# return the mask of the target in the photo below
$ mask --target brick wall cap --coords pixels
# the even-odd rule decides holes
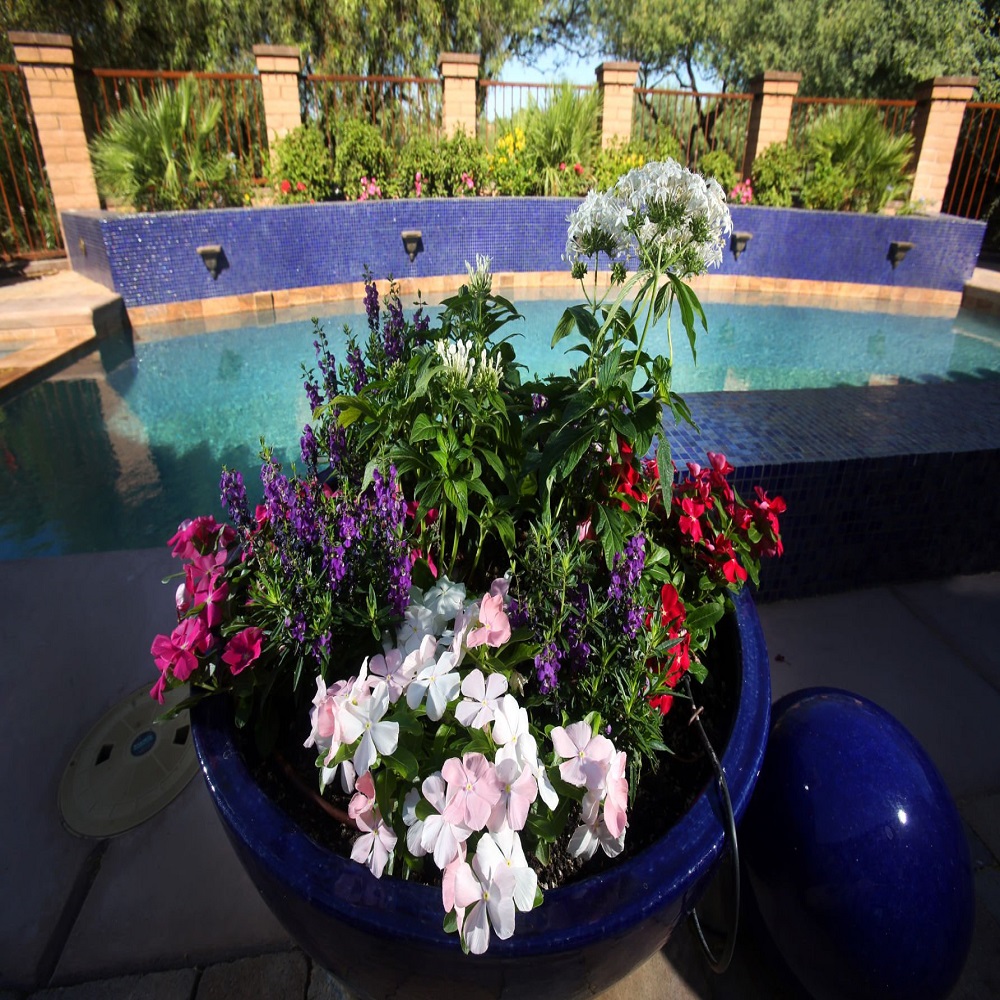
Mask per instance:
[[[802,79],[802,72],[793,71],[768,70],[753,77],[751,81],[751,85],[774,81],[775,82],[791,82],[800,83]]]
[[[607,70],[638,73],[641,63],[632,61],[605,61],[598,66],[596,72],[599,74]]]
[[[438,67],[448,63],[474,64],[478,66],[480,62],[480,55],[475,53],[447,52],[439,54],[437,62]]]
[[[65,34],[16,31],[8,31],[9,42],[13,45],[48,47],[64,47],[70,49],[74,48],[72,36]]]
[[[960,88],[968,91],[968,99],[979,82],[979,78],[975,76],[941,76],[922,81],[915,87],[915,97],[919,102],[931,99],[935,91],[947,88]],[[959,100],[964,99],[954,94],[948,98]]]
[[[268,56],[288,58],[297,58],[301,60],[301,52],[299,46],[287,45],[255,44],[252,49],[254,56]]]

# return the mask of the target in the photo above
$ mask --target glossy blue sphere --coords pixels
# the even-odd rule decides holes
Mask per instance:
[[[970,854],[960,817],[940,774],[916,740],[887,712],[863,697],[828,688],[815,688],[786,695],[775,704],[763,769],[741,832],[744,863],[763,924],[790,970],[817,1000],[937,1000],[947,995],[959,976],[970,948],[974,913],[974,891]]]

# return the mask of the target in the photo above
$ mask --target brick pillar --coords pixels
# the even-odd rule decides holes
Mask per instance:
[[[771,144],[787,142],[793,101],[801,79],[801,73],[793,72],[767,71],[751,80],[750,90],[753,96],[744,157],[740,178],[751,177],[753,163],[756,157]]]
[[[604,62],[596,69],[596,81],[602,97],[601,104],[600,121],[602,148],[607,148],[620,142],[628,142],[631,137],[634,95],[638,80],[639,62]]]
[[[941,211],[964,114],[978,81],[977,77],[936,77],[919,85],[916,94],[917,106],[913,124],[914,146],[912,162],[914,173],[911,201],[923,201],[929,211]]]
[[[10,31],[8,35],[18,62],[23,70],[42,155],[57,214],[68,210],[97,209],[101,206],[90,158],[74,73],[73,39],[67,35]]]
[[[301,56],[298,47],[260,44],[253,46],[257,69],[260,76],[268,144],[272,151],[276,141],[297,127],[302,123],[299,89],[299,77],[301,70]]]
[[[450,52],[439,54],[438,67],[443,82],[442,115],[442,127],[445,135],[450,137],[460,130],[464,130],[469,136],[475,136],[477,131],[477,95],[476,91],[480,59],[479,54]]]

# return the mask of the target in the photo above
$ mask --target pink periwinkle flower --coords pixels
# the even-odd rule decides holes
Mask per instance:
[[[494,719],[501,699],[508,689],[507,679],[501,673],[491,673],[488,678],[477,668],[471,671],[462,682],[461,693],[466,697],[455,707],[455,716],[458,722],[471,729],[485,728]]]
[[[211,646],[213,639],[202,618],[184,618],[175,628],[169,636],[159,634],[155,637],[151,646],[151,653],[157,666],[164,675],[170,670],[174,678],[182,682],[188,680],[198,667],[197,653],[204,652]]]
[[[622,836],[627,825],[628,785],[626,774],[627,754],[623,751],[619,751],[613,756],[606,783],[606,789],[603,807],[603,818],[610,835],[616,839]]]
[[[407,846],[413,856],[421,856],[431,852],[436,865],[444,872],[457,860],[465,860],[465,842],[473,832],[466,824],[450,822],[444,815],[447,801],[447,784],[440,773],[435,773],[424,780],[421,786],[422,795],[435,811],[422,820],[416,818],[416,802],[411,799],[412,810],[404,807],[404,822],[407,826]],[[454,907],[446,905],[446,912]]]
[[[566,727],[555,727],[551,733],[552,742],[558,756],[565,759],[560,765],[560,774],[567,783],[593,791],[603,790],[610,765],[614,747],[610,740],[601,735],[593,735],[590,726],[582,721]]]
[[[511,635],[511,628],[509,619],[503,608],[503,596],[499,594],[490,594],[484,596],[480,603],[479,618],[482,627],[470,631],[465,643],[469,649],[485,644],[493,648],[497,648],[507,642]]]
[[[376,808],[369,812],[361,814],[356,818],[356,822],[362,833],[354,843],[351,854],[352,860],[365,864],[376,878],[380,878],[393,852],[397,839],[396,835],[382,818],[379,810]]]
[[[235,676],[254,663],[260,656],[264,635],[261,629],[254,626],[250,626],[235,634],[229,641],[221,658],[230,667],[231,673]]]
[[[228,549],[235,539],[235,531],[229,525],[219,525],[210,514],[182,522],[177,531],[167,542],[173,557],[190,560],[198,556],[216,552],[219,549]]]
[[[491,929],[501,940],[509,938],[514,932],[515,912],[514,896],[515,884],[514,875],[506,865],[496,864],[490,869],[486,860],[478,851],[471,864],[463,863],[456,869],[454,890],[455,894],[456,914],[459,918],[460,931],[470,952],[474,954],[483,954],[488,948]]]
[[[493,809],[501,797],[501,784],[494,767],[482,753],[466,753],[461,760],[452,757],[443,764],[441,772],[447,784],[446,807],[443,814],[449,822],[462,824],[475,831],[486,827]]]
[[[538,785],[529,768],[520,770],[515,759],[509,757],[497,762],[496,772],[501,788],[500,796],[492,811],[487,828],[494,833],[505,827],[518,832],[525,827],[531,805],[538,796]]]

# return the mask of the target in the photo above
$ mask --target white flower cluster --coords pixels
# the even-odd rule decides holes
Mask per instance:
[[[478,360],[472,353],[474,345],[471,341],[458,340],[454,342],[436,341],[435,350],[445,367],[449,369],[449,379],[452,387],[470,387],[496,390],[499,385],[503,370],[503,364],[499,356],[491,358],[485,348],[481,350]]]
[[[580,207],[570,215],[565,257],[571,264],[604,251],[610,258],[637,257],[641,268],[657,268],[661,271],[673,270],[683,276],[700,273],[721,263],[725,242],[732,230],[732,220],[723,189],[714,178],[707,179],[684,168],[674,160],[651,162],[622,176],[610,192],[590,193]]]
[[[474,297],[483,298],[491,293],[492,283],[492,259],[489,255],[477,254],[474,268],[467,260],[465,264],[469,278],[468,286]]]
[[[445,913],[453,913],[466,948],[478,955],[488,948],[491,931],[503,940],[513,934],[516,911],[529,912],[536,904],[537,876],[526,861],[520,835],[537,800],[554,812],[560,800],[541,758],[527,712],[510,693],[504,674],[459,669],[470,649],[500,647],[512,637],[504,604],[509,582],[498,579],[480,601],[467,604],[464,586],[443,578],[425,594],[415,589],[394,646],[364,662],[358,676],[328,686],[318,677],[307,746],[321,749],[321,786],[330,783],[339,767],[345,791],[354,792],[347,813],[360,830],[351,855],[380,878],[392,860],[399,836],[405,835],[406,850],[413,857],[429,856],[443,873],[442,896]],[[599,846],[611,857],[622,852],[627,822],[626,756],[583,721],[552,730],[553,763],[565,783],[583,790],[581,823],[568,845],[574,856],[589,858]],[[383,758],[395,754],[400,742],[400,723],[387,718],[393,705],[398,719],[404,702],[414,721],[430,720],[432,738],[440,723],[483,732],[492,753],[468,752],[449,757],[434,773],[416,776],[400,802],[382,803],[400,814],[386,818],[376,796],[374,776]]]

